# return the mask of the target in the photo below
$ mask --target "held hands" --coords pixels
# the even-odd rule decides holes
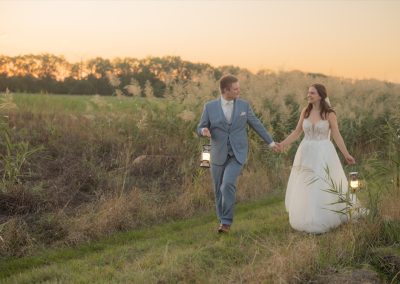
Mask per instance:
[[[283,145],[280,143],[275,142],[275,145],[271,147],[275,152],[279,153],[283,152],[284,148],[283,150]]]

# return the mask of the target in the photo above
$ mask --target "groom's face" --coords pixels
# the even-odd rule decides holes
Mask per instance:
[[[224,94],[224,98],[228,100],[232,100],[238,98],[240,94],[240,87],[239,82],[235,82],[234,84],[233,82],[230,88],[226,88]]]

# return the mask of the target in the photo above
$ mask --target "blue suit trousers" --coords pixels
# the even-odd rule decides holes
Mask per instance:
[[[211,164],[211,173],[213,178],[216,208],[217,216],[221,224],[231,225],[233,221],[234,208],[235,204],[236,196],[236,188],[238,176],[239,176],[242,169],[243,165],[238,162],[234,156],[229,156],[224,165],[219,165]]]

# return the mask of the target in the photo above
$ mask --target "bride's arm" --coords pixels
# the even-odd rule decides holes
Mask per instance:
[[[355,163],[355,159],[351,156],[346,147],[343,139],[340,133],[337,121],[337,118],[335,113],[332,112],[328,114],[328,119],[330,126],[332,136],[336,144],[348,163],[350,164],[354,164]]]
[[[304,118],[304,116],[306,108],[304,108],[301,113],[298,123],[295,130],[285,139],[279,144],[283,147],[284,147],[288,146],[299,138],[303,131],[302,126]]]

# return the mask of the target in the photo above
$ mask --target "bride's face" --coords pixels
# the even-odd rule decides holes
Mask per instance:
[[[307,98],[308,102],[312,104],[319,103],[321,100],[321,98],[318,93],[315,87],[310,87],[308,91]]]

